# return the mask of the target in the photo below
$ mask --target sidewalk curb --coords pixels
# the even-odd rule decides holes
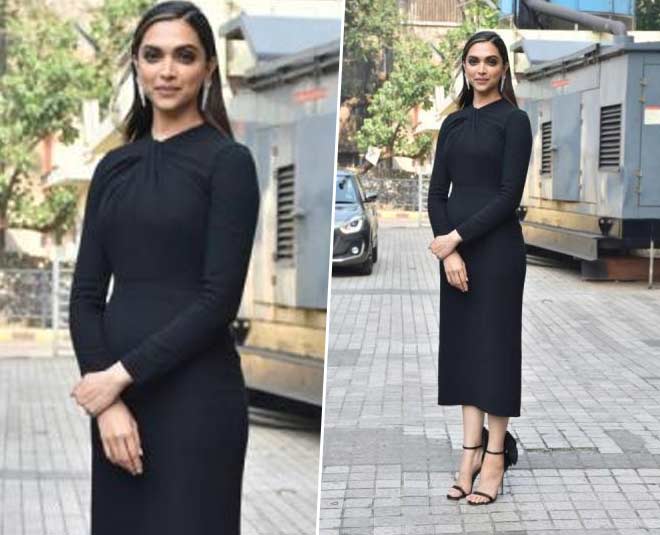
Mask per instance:
[[[378,208],[377,213],[378,217],[384,219],[406,219],[416,221],[419,219],[420,213],[416,211],[395,210],[379,209]],[[421,213],[423,222],[426,218],[426,214]]]
[[[46,328],[12,327],[0,327],[0,343],[7,342],[46,342],[50,343],[53,341],[54,333],[54,329]],[[59,336],[62,337],[68,338],[69,334],[68,329],[59,329]]]

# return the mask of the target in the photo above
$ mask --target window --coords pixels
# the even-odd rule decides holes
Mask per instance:
[[[354,182],[350,177],[344,176],[339,176],[336,181],[336,187],[335,204],[353,204],[358,202],[358,193],[355,188]]]

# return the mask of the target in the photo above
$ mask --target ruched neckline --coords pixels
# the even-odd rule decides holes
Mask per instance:
[[[478,108],[473,105],[471,102],[468,106],[475,110],[475,111],[479,111],[484,109],[495,105],[505,100],[503,97],[499,99],[482,106]]]
[[[198,124],[183,130],[179,132],[169,136],[163,139],[158,139],[154,137],[151,129],[149,129],[148,138],[156,144],[164,144],[175,140],[208,126],[208,123],[204,122]]]

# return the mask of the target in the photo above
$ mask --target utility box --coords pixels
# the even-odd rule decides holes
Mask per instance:
[[[256,232],[251,264],[239,315],[244,336],[239,340],[243,371],[249,388],[319,405],[322,404],[326,316],[331,237],[338,93],[339,86],[340,24],[337,20],[337,39],[283,57],[261,62],[247,71],[238,91],[228,106],[238,139],[251,148],[258,169],[261,197],[260,221]]]
[[[526,186],[521,203],[521,222],[527,244],[594,261],[607,253],[620,254],[628,249],[649,247],[651,237],[657,242],[660,237],[660,43],[642,43],[625,42],[610,44],[594,43],[573,54],[535,65],[521,73],[516,92],[519,105],[530,117],[534,141]],[[512,48],[524,51],[525,43],[520,41]]]

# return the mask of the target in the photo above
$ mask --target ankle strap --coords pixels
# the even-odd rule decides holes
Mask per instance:
[[[463,445],[463,448],[466,449],[477,449],[482,447],[484,445],[480,444],[479,445],[473,446],[467,446]]]
[[[505,452],[504,450],[496,452],[492,451],[491,451],[486,448],[485,452],[487,453],[494,454],[504,454]]]

